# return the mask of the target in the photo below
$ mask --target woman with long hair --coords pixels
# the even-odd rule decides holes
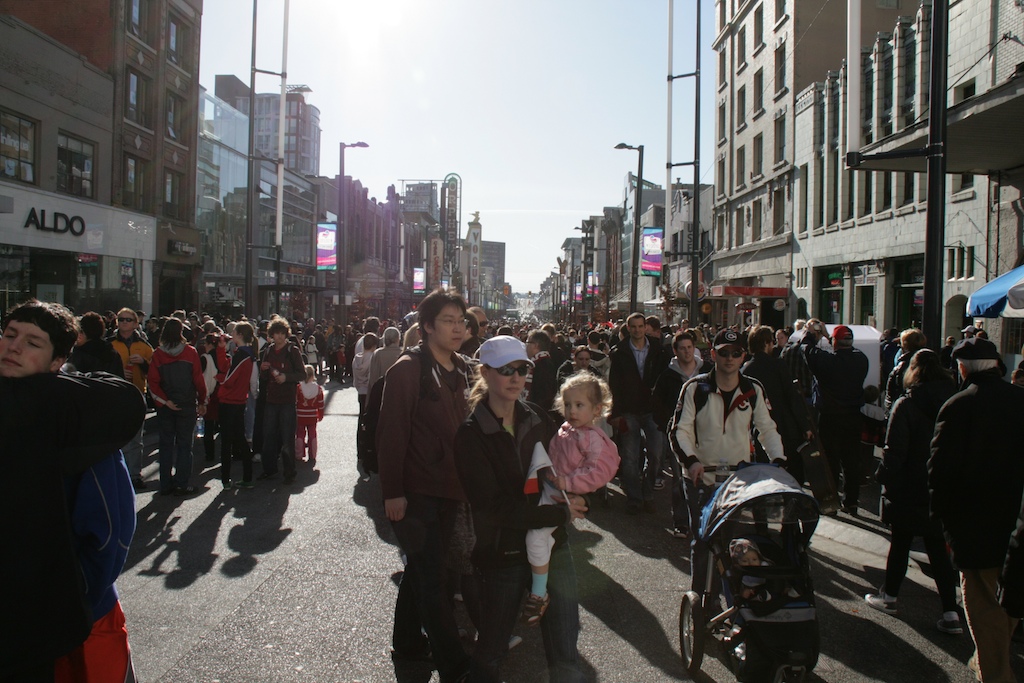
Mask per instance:
[[[160,333],[159,346],[154,353],[148,372],[148,385],[156,408],[159,431],[159,470],[161,494],[189,495],[197,492],[196,488],[189,483],[193,468],[192,447],[197,417],[205,416],[208,398],[198,351],[184,339],[182,321],[177,318],[169,318]]]
[[[944,612],[936,625],[941,632],[958,635],[963,632],[956,606],[955,588],[957,581],[940,525],[929,517],[929,500],[927,467],[937,414],[943,404],[956,390],[952,377],[942,365],[939,355],[929,349],[919,349],[911,359],[902,383],[907,393],[897,399],[891,412],[882,462],[876,477],[883,486],[883,501],[882,518],[891,528],[891,545],[887,560],[885,582],[879,593],[866,594],[864,599],[870,607],[889,614],[896,614],[898,593],[907,571],[910,548],[915,537],[922,536]]]
[[[545,604],[540,621],[551,680],[567,682],[584,681],[577,648],[579,621],[576,578],[565,528],[574,518],[582,518],[587,508],[582,497],[567,493],[567,503],[539,505],[543,475],[529,477],[536,457],[546,457],[546,449],[557,429],[546,412],[538,407],[519,400],[530,365],[524,344],[514,337],[498,336],[484,342],[479,349],[480,377],[470,398],[471,418],[457,431],[455,458],[460,480],[470,502],[476,537],[472,558],[480,584],[481,602],[478,644],[473,655],[469,681],[500,681],[500,663],[507,652],[525,590],[530,587],[531,571],[527,555],[526,530],[555,526]]]

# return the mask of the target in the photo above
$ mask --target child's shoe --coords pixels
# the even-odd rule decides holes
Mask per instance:
[[[522,614],[522,621],[528,625],[537,625],[543,616],[549,604],[550,599],[548,595],[540,596],[531,593],[528,597],[524,606]]]

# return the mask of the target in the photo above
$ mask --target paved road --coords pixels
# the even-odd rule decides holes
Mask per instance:
[[[329,384],[327,416],[320,426],[321,452],[317,471],[302,464],[294,486],[262,484],[252,491],[222,491],[217,466],[196,475],[207,490],[190,500],[144,494],[138,498],[139,526],[119,588],[127,617],[135,663],[142,682],[393,681],[394,675],[388,652],[393,605],[401,560],[381,506],[377,481],[359,482],[354,465],[355,391]],[[684,544],[668,535],[668,490],[660,492],[658,516],[626,517],[620,496],[607,509],[598,506],[571,536],[580,585],[582,630],[579,644],[587,673],[592,680],[634,682],[688,680],[678,654],[677,620],[681,591],[690,584]],[[823,655],[810,681],[944,681],[971,682],[964,663],[972,652],[969,636],[947,636],[933,628],[940,607],[930,580],[913,565],[901,595],[899,619],[867,609],[860,597],[882,581],[887,543],[873,520],[823,519],[812,547]],[[504,677],[511,682],[547,681],[537,629],[521,628],[524,643],[511,653]],[[735,680],[712,650],[699,681]],[[1024,682],[1024,647],[1014,646],[1016,674]],[[146,470],[155,479],[155,463]]]

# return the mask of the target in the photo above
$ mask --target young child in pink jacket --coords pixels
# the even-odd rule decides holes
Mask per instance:
[[[617,472],[620,460],[616,446],[596,424],[611,411],[611,391],[605,381],[592,373],[584,371],[573,375],[564,383],[554,405],[566,419],[549,445],[548,450],[553,470],[543,485],[542,503],[553,487],[555,491],[582,494],[591,493],[608,484]],[[550,554],[554,541],[552,536],[553,528],[528,530],[526,537],[527,551],[532,570],[532,587],[523,618],[529,624],[537,623],[545,610],[548,598],[546,589]]]

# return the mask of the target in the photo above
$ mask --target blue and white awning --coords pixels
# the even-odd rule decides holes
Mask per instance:
[[[972,317],[993,318],[999,317],[1018,318],[1024,318],[1024,266],[1020,266],[991,281],[972,294],[967,303],[967,315]]]

